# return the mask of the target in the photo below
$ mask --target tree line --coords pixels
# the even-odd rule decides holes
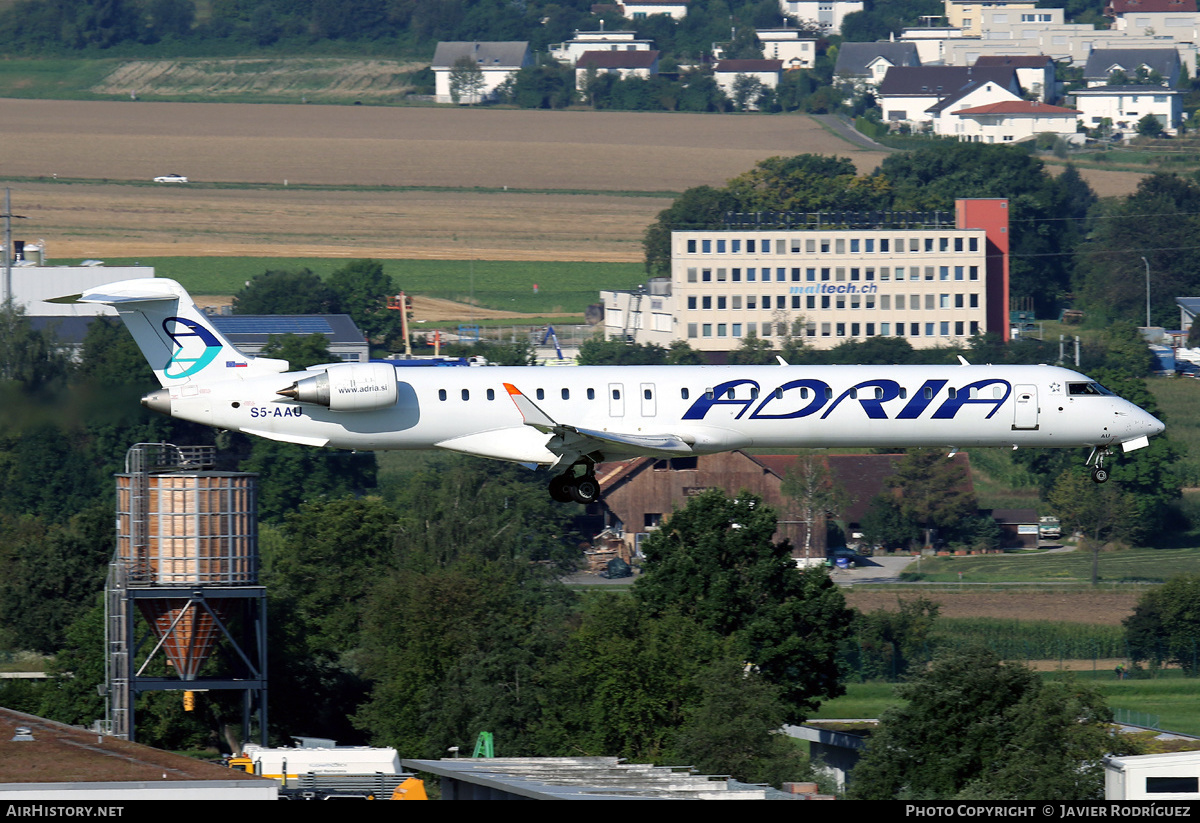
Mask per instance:
[[[289,0],[220,0],[207,5],[188,0],[19,0],[0,12],[0,41],[7,52],[39,54],[112,51],[159,54],[168,46],[176,53],[222,53],[234,48],[256,47],[285,53],[316,45],[357,50],[364,48],[427,59],[438,41],[529,41],[533,51],[545,51],[549,45],[571,39],[575,30],[627,30],[634,23],[621,17],[616,7],[598,8],[585,0],[528,0],[519,4],[493,0],[316,0],[300,3]],[[663,14],[635,22],[642,37],[655,40],[657,48],[678,59],[698,59],[710,52],[713,43],[730,40],[731,27],[744,32],[781,25],[781,12],[777,0],[693,0],[687,16],[678,22]]]

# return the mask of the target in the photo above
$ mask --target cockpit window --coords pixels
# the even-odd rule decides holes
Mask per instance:
[[[1095,382],[1073,382],[1068,384],[1068,394],[1072,396],[1096,395],[1094,396],[1112,395],[1112,392]]]

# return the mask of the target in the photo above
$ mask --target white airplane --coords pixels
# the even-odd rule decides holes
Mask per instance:
[[[648,455],[669,457],[708,454],[739,448],[908,447],[1092,447],[1088,462],[1098,483],[1108,480],[1103,458],[1118,444],[1126,452],[1148,445],[1148,437],[1164,430],[1163,422],[1078,372],[1050,366],[886,366],[726,366],[407,368],[384,362],[326,364],[291,373],[285,360],[244,356],[215,329],[178,283],[167,279],[137,279],[105,285],[53,301],[96,303],[115,306],[163,386],[141,399],[147,408],[179,418],[276,440],[319,447],[367,450],[439,448],[478,456],[551,468],[550,494],[558,501],[594,502],[601,495],[595,472],[596,463]]]

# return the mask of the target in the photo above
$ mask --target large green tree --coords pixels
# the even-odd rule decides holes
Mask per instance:
[[[941,142],[921,149],[889,155],[875,174],[888,182],[895,195],[891,207],[900,210],[953,210],[956,198],[1008,198],[1009,210],[1011,298],[1033,300],[1041,313],[1048,313],[1070,289],[1069,261],[1079,236],[1077,224],[1087,213],[1086,187],[1075,175],[1062,182],[1049,174],[1041,160],[1033,157],[1025,147],[975,143]]]
[[[913,449],[897,462],[894,472],[887,482],[890,487],[899,491],[899,506],[904,517],[911,523],[925,530],[927,544],[931,543],[935,531],[942,539],[957,539],[964,530],[971,531],[970,519],[976,514],[977,503],[969,483],[966,469],[962,464],[947,458],[945,452],[935,449]]]
[[[326,282],[335,296],[334,311],[349,314],[359,328],[370,341],[396,345],[401,331],[401,311],[387,309],[388,300],[397,294],[397,289],[391,277],[384,272],[381,262],[374,260],[358,260],[349,262],[332,273]]]
[[[1184,574],[1172,577],[1162,586],[1148,590],[1139,600],[1132,615],[1123,620],[1130,657],[1137,661],[1148,661],[1152,666],[1177,665],[1190,677],[1200,673],[1200,575]]]
[[[733,640],[734,648],[776,686],[787,705],[790,722],[799,722],[823,700],[843,693],[837,661],[838,645],[853,618],[842,596],[823,568],[797,570],[788,542],[775,543],[772,538],[777,526],[775,512],[749,493],[730,498],[711,490],[694,498],[643,544],[645,572],[635,585],[635,595],[650,616],[676,612],[693,620],[703,629]]]
[[[1035,672],[1023,666],[1002,661],[989,650],[971,649],[942,656],[909,682],[896,687],[903,704],[885,712],[863,758],[852,772],[848,792],[853,799],[900,799],[923,800],[951,799],[1072,800],[1095,799],[1103,797],[1103,757],[1113,746],[1106,726],[1112,716],[1099,693],[1077,682],[1044,682]]]
[[[320,277],[306,267],[294,270],[268,270],[250,280],[233,298],[233,311],[238,314],[323,314],[335,311],[339,301],[336,295]]]
[[[1149,287],[1152,324],[1174,327],[1177,323],[1178,309],[1174,301],[1177,296],[1196,294],[1200,287],[1200,275],[1191,263],[1192,253],[1200,243],[1200,183],[1171,174],[1159,173],[1142,179],[1133,195],[1107,203],[1102,209],[1091,237],[1079,247],[1074,274],[1074,285],[1079,301],[1089,316],[1101,321],[1120,319],[1139,325],[1145,325],[1147,292]]]

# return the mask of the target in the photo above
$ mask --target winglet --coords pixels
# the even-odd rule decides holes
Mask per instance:
[[[556,423],[518,389],[513,384],[503,383],[505,388],[524,419],[525,424],[544,431],[548,431],[556,427]]]

